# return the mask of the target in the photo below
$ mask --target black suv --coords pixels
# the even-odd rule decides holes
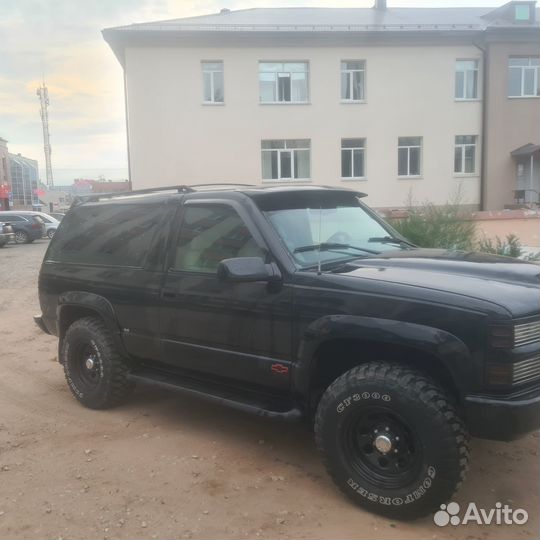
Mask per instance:
[[[92,196],[74,203],[50,243],[40,272],[39,293],[42,315],[35,320],[44,331],[59,336],[59,355],[71,392],[86,407],[101,409],[121,403],[138,380],[194,394],[258,415],[291,421],[306,419],[312,423],[317,444],[330,475],[345,494],[369,510],[396,518],[412,518],[428,514],[450,498],[465,476],[469,457],[468,436],[508,440],[540,427],[540,349],[539,266],[513,259],[469,252],[417,249],[362,203],[363,193],[323,187],[233,187],[226,188],[184,187],[139,191],[129,195]]]

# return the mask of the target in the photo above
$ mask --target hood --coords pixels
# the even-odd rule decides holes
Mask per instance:
[[[349,277],[373,279],[448,292],[491,302],[505,308],[514,316],[529,315],[540,312],[540,266],[535,264],[517,259],[475,252],[456,251],[432,249],[415,249],[411,250],[396,250],[351,261],[333,271]]]

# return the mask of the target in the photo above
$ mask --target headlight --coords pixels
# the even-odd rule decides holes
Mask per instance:
[[[515,325],[514,330],[514,347],[525,345],[537,342],[540,342],[540,320],[531,322],[525,323]]]
[[[491,385],[515,385],[528,383],[540,379],[540,353],[534,356],[514,363],[491,363],[486,366],[486,382]]]
[[[493,325],[489,327],[489,340],[491,347],[499,349],[509,349],[538,342],[540,342],[540,320],[513,325],[509,324],[503,325]]]

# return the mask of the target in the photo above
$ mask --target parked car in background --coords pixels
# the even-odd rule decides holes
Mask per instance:
[[[65,213],[51,213],[47,215],[49,215],[55,219],[60,222],[63,218],[65,215]]]
[[[36,212],[41,218],[45,223],[46,231],[46,235],[49,239],[52,238],[58,227],[60,223],[60,221],[54,217],[48,214],[41,212]]]
[[[15,237],[15,242],[20,244],[25,243],[30,243],[37,239],[41,238],[46,235],[46,229],[44,221],[39,215],[39,213],[30,211],[2,211],[0,214],[0,221],[8,221],[12,227]]]
[[[13,229],[10,223],[7,223],[0,221],[0,248],[3,248],[9,241],[14,241],[15,237]]]

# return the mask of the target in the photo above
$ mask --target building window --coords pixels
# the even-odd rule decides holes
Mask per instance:
[[[478,99],[478,60],[457,60],[455,70],[455,99],[462,100]]]
[[[224,103],[224,90],[223,67],[223,62],[219,61],[214,62],[202,62],[203,82],[203,99],[204,103]]]
[[[352,139],[341,139],[341,178],[363,178],[365,175],[365,139],[361,138],[356,138]]]
[[[361,60],[354,61],[341,61],[341,100],[349,102],[363,101],[365,98],[365,61]]]
[[[308,83],[309,66],[307,62],[259,62],[259,76],[260,98],[260,103],[307,103],[309,98]]]
[[[510,57],[508,65],[508,97],[535,97],[540,95],[539,88],[539,71],[540,61],[539,57]]]
[[[266,180],[279,180],[310,179],[310,139],[301,139],[299,140],[264,140],[261,142],[262,164],[262,178]]]
[[[460,136],[456,136],[455,139],[454,168],[454,172],[460,174],[471,174],[475,173],[476,167],[476,141],[477,137],[472,135],[464,135]]]
[[[398,176],[404,177],[411,176],[419,176],[421,173],[421,161],[422,137],[399,137],[398,142]]]

